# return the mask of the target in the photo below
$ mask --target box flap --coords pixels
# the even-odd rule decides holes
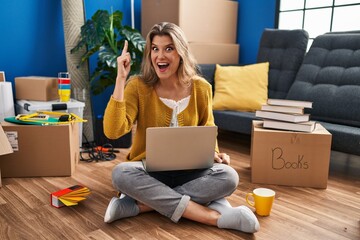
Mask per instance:
[[[12,148],[4,131],[0,125],[0,155],[3,155],[13,153],[13,149]]]

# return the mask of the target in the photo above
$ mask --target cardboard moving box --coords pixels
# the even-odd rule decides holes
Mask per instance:
[[[0,124],[0,156],[3,155],[13,153],[13,150],[11,146],[5,133]],[[2,187],[1,172],[1,167],[0,170],[0,187]]]
[[[146,37],[153,25],[162,22],[171,22],[182,28],[189,42],[202,42],[225,43],[235,43],[237,34],[237,23],[238,5],[237,1],[221,0],[198,0],[194,1],[186,0],[142,0],[141,27],[143,36]]]
[[[251,149],[251,178],[253,183],[274,184],[292,186],[322,188],[326,188],[328,178],[332,136],[321,124],[317,123],[316,128],[312,133],[306,133],[266,129],[262,128],[262,121],[253,121]]]
[[[210,43],[200,43],[190,42],[189,45],[191,51],[199,64],[238,64],[239,58],[239,44],[232,44]]]
[[[78,117],[83,118],[83,113],[85,105],[85,103],[71,99],[67,102],[51,101],[33,101],[21,100],[17,100],[15,105],[16,113],[19,114],[30,114],[39,111],[58,111],[62,112],[73,113],[78,116]],[[82,146],[83,128],[83,123],[78,123],[79,125],[79,138],[80,146]]]
[[[31,76],[26,77],[15,77],[15,99],[21,99],[39,101],[47,101],[59,99],[57,77],[47,77]]]
[[[79,150],[78,124],[67,124],[47,126],[31,125],[20,125],[4,122],[1,123],[3,129],[6,134],[14,152],[11,154],[0,156],[0,166],[2,177],[34,177],[57,176],[71,176],[75,169],[75,167],[79,160]]]

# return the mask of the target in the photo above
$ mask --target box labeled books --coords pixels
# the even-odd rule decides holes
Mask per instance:
[[[78,205],[78,202],[85,200],[87,196],[91,193],[89,189],[86,187],[79,185],[74,185],[74,186],[60,190],[56,192],[51,193],[50,197],[51,205],[57,208],[59,208],[65,206],[71,206]]]
[[[251,179],[252,183],[272,184],[291,186],[323,188],[327,188],[332,136],[321,124],[316,123],[315,130],[311,132],[301,132],[287,131],[272,129],[267,129],[262,127],[262,121],[253,121],[251,143]]]

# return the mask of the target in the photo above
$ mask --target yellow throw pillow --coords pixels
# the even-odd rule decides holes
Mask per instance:
[[[260,63],[243,66],[221,66],[217,64],[216,67],[214,82],[215,82],[215,91],[213,101],[213,110],[224,110],[245,111],[249,112],[261,109],[261,105],[266,103],[268,96],[268,80],[269,62]]]

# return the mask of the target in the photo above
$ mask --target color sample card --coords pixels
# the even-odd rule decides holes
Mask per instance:
[[[74,186],[60,190],[56,192],[51,193],[51,197],[50,198],[52,207],[53,206],[59,208],[65,206],[71,206],[78,205],[78,202],[85,200],[87,196],[92,192],[89,191],[91,190],[86,187],[79,185],[74,185]]]

